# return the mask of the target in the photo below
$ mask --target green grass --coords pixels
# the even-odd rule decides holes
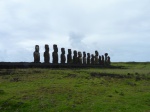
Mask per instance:
[[[0,112],[150,112],[150,63],[112,63],[112,65],[117,66],[124,66],[123,69],[108,69],[104,68],[78,69],[35,69],[37,68],[31,69],[4,69],[0,70]]]

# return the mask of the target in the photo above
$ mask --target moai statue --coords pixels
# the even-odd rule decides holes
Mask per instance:
[[[101,64],[104,65],[104,55],[102,55],[102,59]]]
[[[80,52],[78,52],[78,64],[82,64],[82,53]]]
[[[40,56],[39,49],[39,45],[35,45],[35,50],[33,54],[34,58],[34,63],[39,63],[40,61]]]
[[[44,63],[50,63],[50,58],[49,49],[49,45],[45,44],[45,48],[44,57]]]
[[[90,64],[91,63],[90,54],[91,53],[87,53],[87,64]]]
[[[65,48],[61,48],[61,53],[62,51],[61,58],[61,64],[65,64],[66,60],[65,52]]]
[[[54,52],[52,53],[53,59],[53,63],[56,64],[58,63],[58,49],[56,44],[53,45]]]
[[[83,63],[85,66],[86,62],[86,52],[83,52]]]
[[[99,56],[97,55],[99,55],[98,51],[95,51],[95,64],[99,64]]]
[[[71,49],[68,49],[67,62],[68,64],[72,63],[72,53]]]
[[[94,65],[95,63],[95,58],[93,54],[91,56],[91,64]]]
[[[102,65],[102,60],[100,55],[99,58],[99,65]]]
[[[107,58],[107,62],[109,66],[111,64],[110,57],[109,55]]]
[[[75,50],[74,50],[73,63],[76,64],[78,63],[77,51]]]
[[[108,53],[105,53],[105,65],[107,65],[107,59]]]

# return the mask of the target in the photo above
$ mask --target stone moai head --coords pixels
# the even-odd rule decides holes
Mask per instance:
[[[82,53],[80,52],[78,52],[78,57],[82,57]]]
[[[56,52],[57,54],[58,50],[57,45],[55,43],[53,46],[54,52]]]
[[[90,58],[90,53],[87,53],[87,57]]]
[[[78,51],[74,50],[74,56],[77,56],[77,52]]]
[[[62,55],[63,54],[65,54],[65,48],[61,48]]]
[[[83,52],[83,57],[86,57],[86,52]]]
[[[49,52],[49,45],[45,44],[45,51]]]
[[[101,60],[101,56],[99,56],[99,60]]]
[[[108,53],[105,53],[105,57],[109,56],[108,55]]]
[[[39,63],[40,61],[40,56],[39,49],[39,45],[35,45],[35,50],[33,54],[34,58],[34,62],[36,63]]]
[[[68,49],[68,54],[72,54],[71,49]]]
[[[98,51],[95,51],[95,56],[98,56],[99,55]]]
[[[35,45],[35,51],[38,52],[39,52],[39,45]]]
[[[102,60],[104,60],[104,55],[102,55]]]
[[[94,54],[91,54],[91,57],[94,58]]]

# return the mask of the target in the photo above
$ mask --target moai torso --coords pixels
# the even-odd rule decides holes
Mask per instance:
[[[104,55],[102,55],[102,61],[101,62],[103,66],[104,64]]]
[[[65,48],[61,48],[61,53],[62,51],[61,58],[61,63],[64,64],[65,64],[66,60],[65,52]]]
[[[71,49],[68,49],[67,62],[68,64],[72,63],[72,53]]]
[[[53,46],[54,52],[52,53],[53,59],[53,63],[57,64],[58,62],[58,50],[57,45],[54,44]]]
[[[102,65],[102,60],[100,55],[99,58],[99,64]]]
[[[91,56],[91,64],[95,64],[95,58],[93,54]]]
[[[75,50],[74,50],[73,63],[76,64],[78,63],[77,51]]]
[[[87,63],[86,60],[86,52],[83,52],[83,64],[85,65]]]
[[[34,62],[36,63],[39,63],[40,61],[40,56],[39,49],[39,45],[35,45],[35,50],[33,54],[34,58]]]
[[[99,64],[99,59],[98,55],[99,55],[98,51],[95,51],[95,64]]]
[[[87,53],[87,64],[90,64],[91,63],[90,54],[91,53]]]
[[[82,64],[82,53],[80,52],[78,52],[78,64]]]
[[[46,44],[45,46],[44,59],[44,63],[50,63],[50,58],[49,49],[49,45]]]

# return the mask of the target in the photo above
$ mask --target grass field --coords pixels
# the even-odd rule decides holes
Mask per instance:
[[[0,69],[0,112],[150,112],[150,63],[112,63],[113,66],[123,66],[123,69],[92,68],[80,69],[35,69],[37,68],[29,69]]]

